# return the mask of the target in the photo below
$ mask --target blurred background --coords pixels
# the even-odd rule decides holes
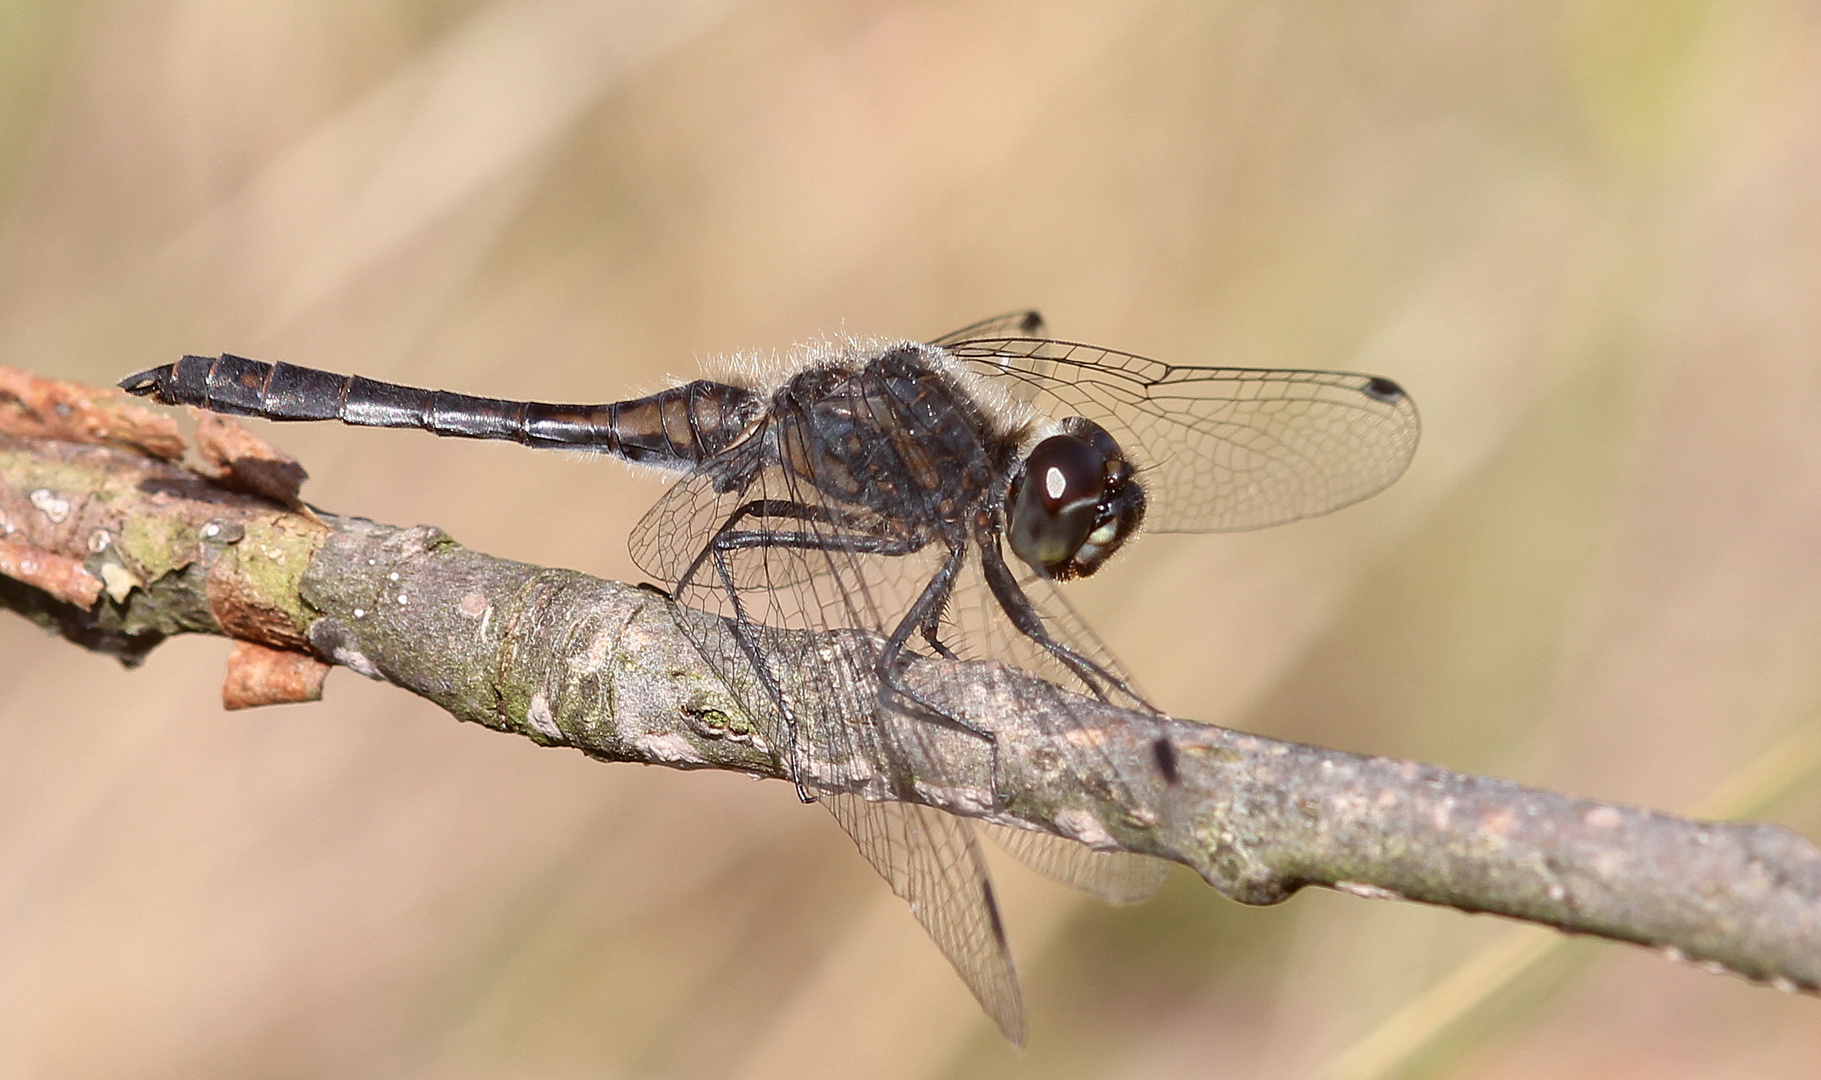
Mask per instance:
[[[738,353],[775,354],[829,332],[929,338],[991,313],[1038,305],[1057,334],[1191,364],[1367,369],[1402,381],[1423,409],[1425,440],[1409,476],[1381,497],[1325,519],[1248,535],[1148,538],[1072,595],[1159,705],[1182,716],[1674,811],[1760,816],[1821,836],[1821,795],[1800,781],[1815,766],[1821,621],[1821,11],[1805,0],[1410,0],[1381,4],[751,0],[7,0],[0,4],[0,363],[101,383],[189,352],[229,351],[475,393],[611,401]],[[130,674],[0,614],[0,1076],[157,1078],[1008,1077],[1812,1077],[1821,1074],[1821,1006],[1618,945],[1570,941],[1496,920],[1312,890],[1272,909],[1230,904],[1182,870],[1151,904],[1110,910],[1008,864],[999,875],[1032,1023],[1030,1049],[1014,1053],[833,822],[780,783],[598,763],[456,723],[421,700],[337,671],[324,702],[227,716],[217,706],[225,642],[176,640]],[[614,463],[395,432],[254,425],[307,463],[316,504],[401,524],[432,522],[489,553],[636,580],[624,540],[661,486]]]

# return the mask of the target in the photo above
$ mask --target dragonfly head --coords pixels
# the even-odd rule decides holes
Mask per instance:
[[[1091,575],[1138,529],[1144,515],[1145,496],[1141,485],[1134,479],[1134,468],[1111,435],[1099,426],[1081,417],[1065,420],[1062,433],[1043,440],[1032,451],[1008,489],[1008,538],[1014,553],[1044,576],[1058,581]]]

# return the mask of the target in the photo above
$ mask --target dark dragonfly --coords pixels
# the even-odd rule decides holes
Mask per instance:
[[[931,342],[851,343],[814,350],[771,378],[689,382],[640,399],[597,405],[539,404],[432,391],[231,356],[187,358],[122,380],[123,389],[161,401],[277,420],[327,420],[600,452],[684,474],[631,533],[634,560],[684,604],[725,618],[685,623],[706,657],[744,654],[757,678],[725,680],[795,778],[801,796],[825,804],[926,928],[1009,1039],[1024,1041],[1021,994],[972,822],[904,799],[889,763],[888,716],[993,739],[944,704],[943,684],[909,686],[905,662],[918,657],[1006,661],[1081,695],[1155,713],[1055,591],[1056,583],[1091,574],[1139,531],[1241,531],[1323,514],[1377,493],[1404,472],[1419,439],[1416,407],[1392,380],[1338,372],[1177,367],[1113,350],[1048,339],[1035,311],[986,320]],[[1144,899],[1160,885],[1167,863],[1086,846],[1111,840],[1086,822],[1074,837],[984,825],[1006,849],[1044,873],[1118,903]],[[1048,734],[1063,767],[1094,750],[1062,724]],[[829,644],[783,656],[773,645],[786,630],[821,634]]]

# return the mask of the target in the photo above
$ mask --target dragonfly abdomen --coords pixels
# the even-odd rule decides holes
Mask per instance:
[[[271,364],[223,353],[220,357],[186,356],[176,363],[142,372],[121,381],[123,390],[168,404],[194,406],[216,412],[282,421],[337,420],[355,426],[420,428],[441,436],[509,440],[532,446],[598,450],[633,461],[687,467],[731,445],[761,409],[752,391],[703,379],[639,399],[603,404],[553,404],[492,398],[419,388],[281,363]]]

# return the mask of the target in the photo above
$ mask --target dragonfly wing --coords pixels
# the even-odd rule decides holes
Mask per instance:
[[[1106,427],[1137,466],[1149,500],[1144,526],[1154,531],[1234,531],[1258,528],[1324,514],[1373,495],[1399,477],[1411,461],[1420,433],[1418,414],[1409,396],[1390,379],[1343,372],[1177,367],[1131,354],[1081,344],[1009,338],[959,342],[949,352],[978,372],[1008,379],[1028,393],[1038,408],[1057,417],[1079,415]]]
[[[736,589],[761,593],[799,586],[812,577],[830,572],[832,560],[827,554],[780,546],[731,547],[722,553],[719,567],[704,550],[724,529],[730,531],[802,531],[809,529],[850,534],[867,526],[850,522],[845,530],[795,519],[745,512],[762,503],[799,500],[798,486],[785,483],[774,464],[764,465],[754,453],[751,460],[733,458],[677,480],[641,519],[630,534],[629,549],[637,566],[665,586],[675,588],[690,574],[692,586],[709,585],[716,594],[722,568]],[[813,510],[823,508],[814,498],[801,505]]]
[[[821,800],[896,894],[908,901],[911,910],[1006,1037],[1016,1045],[1024,1045],[1026,1033],[1020,988],[990,878],[968,823],[938,810],[909,803],[871,802],[854,795],[830,795]]]
[[[1047,626],[1053,650],[1020,630],[1001,601],[1020,588],[989,535],[974,525],[896,513],[872,488],[860,488],[843,459],[816,451],[795,419],[780,419],[751,444],[767,455],[686,478],[640,523],[634,543],[642,565],[666,581],[681,604],[722,617],[681,621],[807,797],[825,803],[897,894],[903,897],[988,1011],[1015,1042],[1024,1034],[1017,984],[985,869],[969,822],[921,804],[938,791],[975,806],[994,797],[990,779],[958,761],[956,776],[933,774],[958,753],[990,758],[990,716],[968,716],[977,674],[961,664],[917,664],[913,670],[916,702],[884,686],[888,647],[902,660],[999,661],[1057,684],[1035,747],[1108,794],[1158,783],[1157,776],[1124,776],[1097,741],[1083,738],[1075,707],[1097,696],[1145,709],[1108,657],[1044,582],[1026,582],[1022,620]],[[948,425],[931,425],[911,396],[837,391],[815,405],[861,432],[891,432],[891,453],[921,452],[943,462],[986,462],[988,448]],[[1082,846],[1080,855],[1044,855],[1040,865],[1104,893],[1136,897],[1138,888]],[[988,480],[976,476],[963,491],[978,492]]]
[[[944,348],[975,339],[994,339],[1017,338],[1043,339],[1047,338],[1047,326],[1040,312],[1029,309],[1002,314],[981,320],[933,340],[929,343]]]
[[[682,604],[722,618],[679,622],[791,768],[803,792],[825,804],[897,895],[901,896],[1007,1037],[1022,1044],[1024,1023],[1018,984],[986,869],[968,821],[915,803],[869,800],[855,791],[890,800],[894,758],[915,749],[892,745],[889,738],[934,738],[935,720],[905,723],[882,698],[877,672],[884,643],[952,553],[952,547],[933,537],[914,538],[885,554],[875,549],[890,530],[865,508],[833,499],[801,468],[816,459],[800,451],[791,457],[795,470],[774,459],[741,471],[737,486],[705,473],[683,479],[635,530],[635,554],[643,568],[670,583]],[[759,542],[698,563],[698,555],[715,534],[730,535],[726,521],[747,507],[761,507],[730,528],[767,535]]]
[[[979,827],[999,846],[1028,867],[1052,879],[1078,889],[1107,902],[1121,905],[1141,902],[1153,896],[1166,880],[1172,864],[1166,861],[1132,853],[1096,850],[1076,841],[1052,834],[985,823]]]
[[[639,569],[666,586],[674,586],[701,552],[702,548],[740,504],[742,492],[718,490],[718,477],[708,471],[684,475],[670,486],[643,516],[631,533],[628,543],[630,553]]]

